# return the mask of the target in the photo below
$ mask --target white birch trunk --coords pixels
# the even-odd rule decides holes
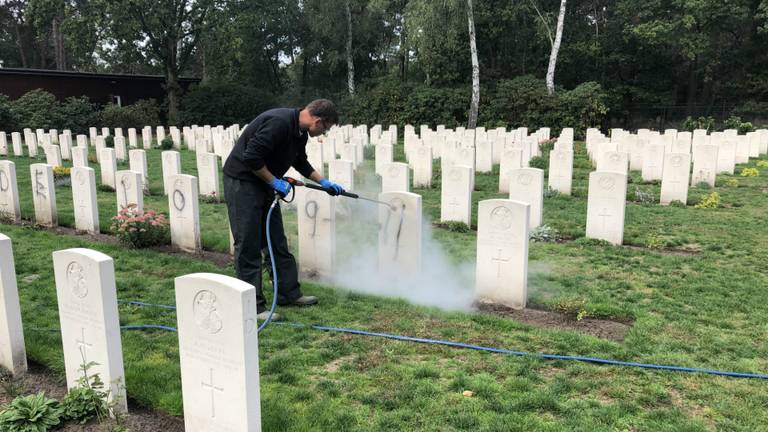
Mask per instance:
[[[467,4],[468,8],[467,13],[469,33],[472,68],[472,97],[467,128],[475,128],[477,124],[480,96],[480,73],[476,41],[476,37],[473,12],[472,0],[467,0]]]
[[[551,52],[549,62],[546,78],[546,84],[548,92],[551,95],[555,93],[555,87],[554,78],[557,59],[563,32],[566,7],[566,0],[561,0],[560,8],[556,30],[556,33]]]
[[[354,68],[352,48],[352,21],[350,4],[350,0],[345,1],[347,24],[347,35],[346,50],[347,58],[348,80],[348,91],[350,95],[354,96],[355,92],[355,87]]]

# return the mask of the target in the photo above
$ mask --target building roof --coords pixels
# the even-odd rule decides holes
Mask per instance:
[[[105,73],[82,72],[74,71],[66,71],[42,69],[18,68],[4,68],[0,67],[0,75],[27,75],[57,77],[84,78],[99,79],[108,79],[112,80],[117,79],[146,80],[156,80],[165,81],[165,76],[161,75],[131,74]],[[178,81],[191,82],[198,82],[201,78],[189,77],[180,77]]]

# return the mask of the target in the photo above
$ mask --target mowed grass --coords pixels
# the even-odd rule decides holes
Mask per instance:
[[[361,295],[311,283],[303,284],[304,292],[321,296],[322,306],[305,309],[281,308],[290,321],[435,338],[527,351],[604,357],[612,359],[760,373],[768,373],[768,306],[764,300],[767,287],[768,228],[764,222],[768,212],[768,169],[755,179],[738,177],[739,187],[722,186],[730,176],[717,177],[722,208],[700,209],[627,203],[625,246],[615,247],[584,239],[588,163],[582,144],[577,144],[573,195],[545,198],[544,222],[562,232],[568,242],[530,244],[530,302],[553,306],[577,304],[594,316],[632,318],[635,323],[621,343],[572,332],[536,328],[488,314],[448,312],[410,305],[406,301]],[[768,430],[768,383],[764,381],[543,360],[533,357],[519,357],[272,325],[259,337],[263,431],[381,431],[404,430],[443,431],[639,431]],[[4,224],[1,231],[13,239],[28,354],[63,375],[60,336],[48,329],[58,326],[51,252],[72,247],[91,247],[114,257],[119,299],[173,304],[173,277],[200,271],[234,275],[233,270],[193,259],[131,249]],[[177,341],[175,334],[156,331],[124,331],[123,340],[128,394],[139,402],[176,415],[182,414]],[[227,251],[229,243],[224,204],[201,204],[202,241],[208,249]],[[475,232],[459,233],[436,227],[432,233],[455,263],[473,262],[475,253]],[[121,324],[176,324],[173,311],[120,305]],[[168,210],[160,179],[160,151],[148,151],[152,196],[145,197],[145,206],[162,211]],[[33,216],[28,158],[11,158],[16,163],[24,217]],[[435,169],[435,187],[415,190],[423,196],[425,218],[439,220],[439,169]],[[501,197],[495,175],[477,175],[474,211],[478,200]],[[61,224],[72,225],[71,195],[67,187],[58,187],[57,196]],[[116,210],[115,193],[98,192],[103,231]],[[634,199],[635,186],[658,195],[660,186],[640,184],[639,173],[631,173],[628,198]],[[195,175],[195,154],[183,150],[183,172]],[[287,232],[295,239],[295,212],[285,211]],[[691,199],[712,190],[690,189]],[[461,395],[464,390],[475,392],[471,398]]]

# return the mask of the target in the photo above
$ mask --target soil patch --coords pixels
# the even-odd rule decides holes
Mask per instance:
[[[532,306],[521,310],[513,309],[507,306],[488,302],[480,302],[475,305],[480,311],[511,319],[539,328],[551,328],[588,334],[596,337],[616,341],[622,341],[631,326],[631,322],[621,322],[607,319],[587,318],[576,320],[573,316],[545,309],[540,306]]]
[[[61,401],[67,392],[66,384],[45,367],[30,361],[27,373],[16,377],[3,377],[0,393],[0,406],[9,403],[14,397],[10,389],[15,393],[21,395],[35,394],[42,391],[49,397]],[[184,432],[184,423],[183,419],[171,416],[139,406],[129,398],[128,403],[129,413],[125,419],[124,424],[130,431],[149,431]],[[71,424],[57,430],[65,432],[109,432],[115,427],[115,421],[108,420],[103,423],[93,421],[84,425],[75,425]]]

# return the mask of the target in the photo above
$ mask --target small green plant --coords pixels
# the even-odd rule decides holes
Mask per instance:
[[[736,129],[739,134],[745,134],[749,132],[753,131],[754,127],[751,122],[743,122],[740,116],[730,116],[723,124],[725,129]]]
[[[563,299],[553,304],[554,310],[572,317],[578,321],[579,321],[592,315],[586,308],[586,300],[580,299]]]
[[[463,222],[455,221],[447,221],[443,222],[440,222],[436,225],[447,230],[451,232],[462,233],[467,233],[471,231],[471,229],[468,225]]]
[[[759,176],[759,170],[756,168],[743,168],[741,171],[740,175],[743,177],[755,177]]]
[[[53,168],[54,185],[58,186],[62,186],[71,184],[71,179],[70,175],[71,171],[71,168],[61,166],[57,166]]]
[[[120,242],[127,246],[135,248],[143,248],[168,243],[169,235],[169,225],[165,215],[157,213],[153,210],[148,210],[145,212],[138,211],[136,204],[131,204],[128,206],[120,209],[118,215],[112,218],[112,229],[116,234]]]
[[[682,128],[683,129],[691,132],[696,129],[704,129],[708,131],[714,130],[716,120],[712,116],[706,117],[698,117],[696,120],[689,116],[683,123]]]
[[[170,150],[172,149],[174,144],[172,139],[169,137],[165,137],[160,143],[159,147],[163,150]]]
[[[548,160],[545,157],[541,156],[535,156],[530,159],[529,163],[529,167],[534,168],[542,169],[546,169],[548,164]]]
[[[652,233],[647,236],[645,242],[645,247],[649,249],[662,249],[665,247],[666,243],[663,237],[658,234]]]
[[[200,195],[199,198],[200,202],[204,203],[213,204],[217,204],[223,202],[219,195],[214,192],[213,192],[209,195]]]
[[[720,196],[718,192],[713,192],[709,194],[703,194],[700,198],[698,203],[693,208],[700,209],[704,209],[715,208],[719,207],[720,203]]]
[[[762,161],[757,161],[757,162],[756,166],[760,168],[768,168],[768,161],[764,160],[760,160]]]
[[[97,186],[97,190],[105,192],[115,192],[115,189],[109,185],[101,184]]]
[[[0,224],[4,224],[8,225],[17,223],[16,222],[16,220],[15,216],[12,212],[5,210],[0,210]]]
[[[638,187],[635,187],[635,199],[634,201],[639,203],[643,205],[648,205],[655,204],[656,200],[655,196],[652,191],[648,190],[644,190]]]
[[[61,422],[63,411],[59,404],[56,400],[47,398],[43,391],[35,395],[21,396],[17,397],[7,406],[0,411],[0,431],[27,432],[46,432],[58,426]]]
[[[6,369],[0,368],[0,387],[5,394],[10,397],[14,398],[20,395],[23,391],[23,387],[16,382],[13,378],[12,374],[8,371]]]
[[[530,233],[530,240],[536,242],[542,242],[547,243],[556,242],[560,240],[560,235],[557,229],[556,229],[545,224],[537,227],[533,229]]]
[[[711,189],[710,184],[706,182],[702,181],[703,182],[698,182],[695,186],[696,188],[701,189]]]
[[[544,198],[552,198],[556,197],[560,195],[560,192],[550,186],[545,189],[543,193]]]
[[[104,389],[104,384],[101,380],[98,374],[89,375],[89,370],[98,364],[94,362],[87,362],[84,360],[79,369],[83,374],[78,380],[78,386],[70,390],[63,400],[61,406],[63,410],[63,417],[68,421],[72,421],[80,424],[84,424],[93,419],[103,420],[108,416],[110,407],[108,403],[109,391]]]
[[[738,179],[733,178],[729,178],[724,181],[724,185],[727,187],[736,188],[739,186],[739,182]]]
[[[670,207],[685,208],[687,204],[679,200],[674,200],[670,202]]]

